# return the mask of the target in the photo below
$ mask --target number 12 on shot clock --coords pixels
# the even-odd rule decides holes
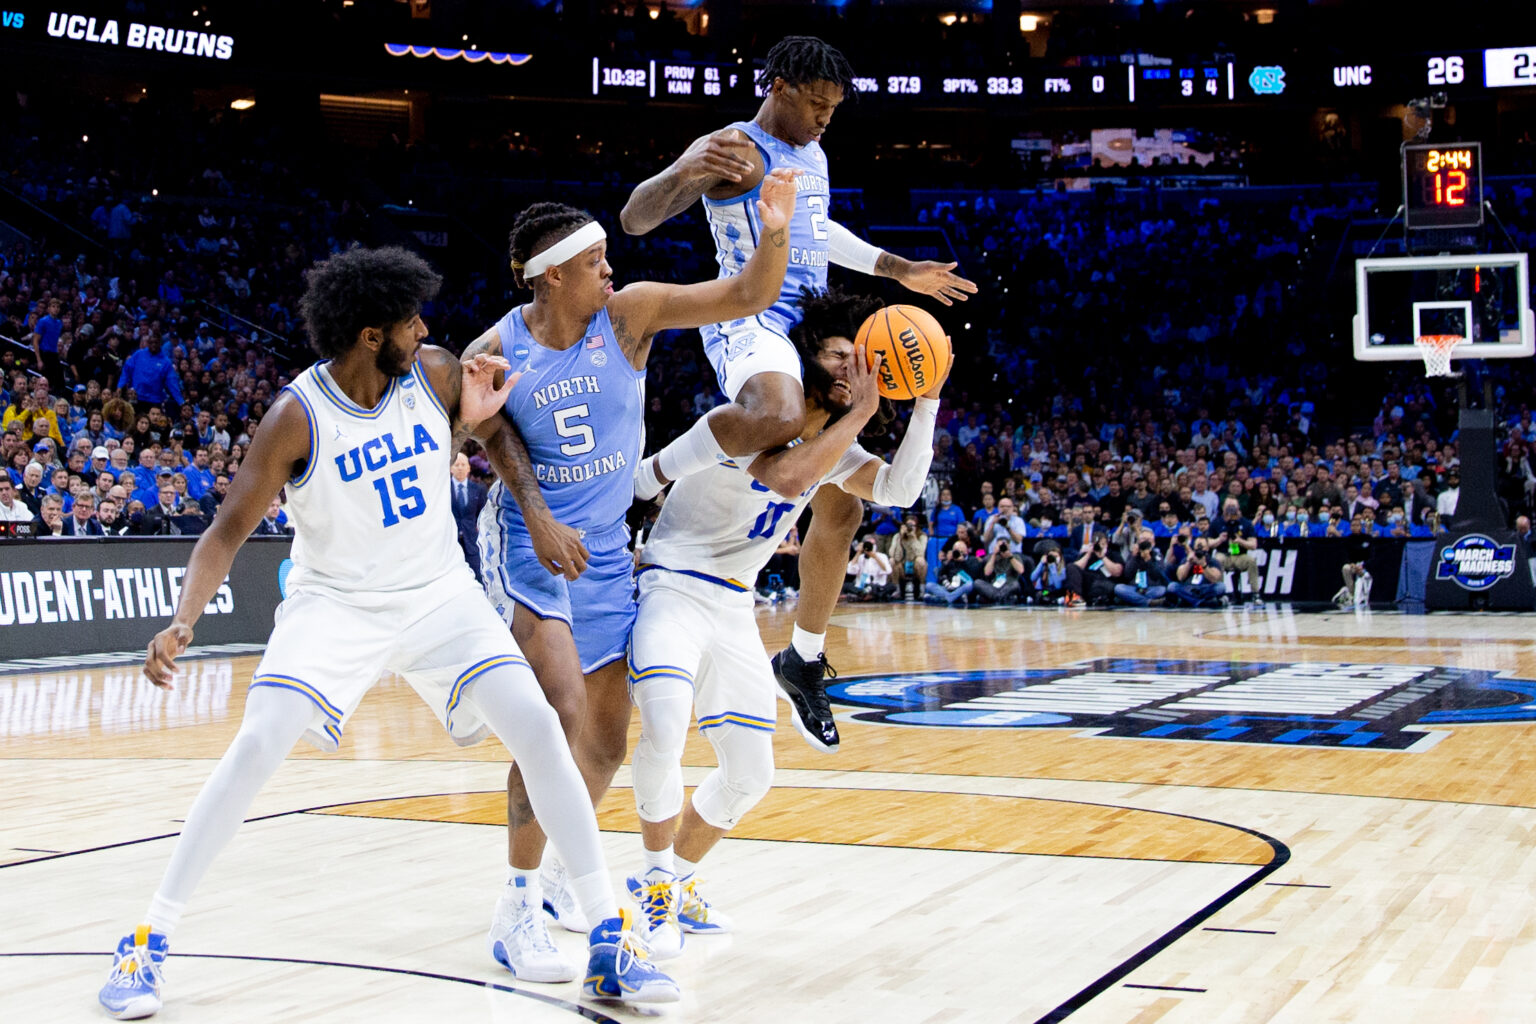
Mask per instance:
[[[1481,151],[1480,143],[1407,145],[1403,147],[1404,201],[1406,225],[1411,230],[1470,227],[1480,226],[1483,221]]]

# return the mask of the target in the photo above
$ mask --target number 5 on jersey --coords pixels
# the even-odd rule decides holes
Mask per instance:
[[[585,423],[573,423],[573,421],[586,417],[590,414],[589,404],[580,404],[555,411],[553,415],[558,436],[569,438],[579,438],[581,441],[562,443],[559,447],[561,452],[568,456],[576,456],[592,451],[595,447],[595,437],[592,427]]]

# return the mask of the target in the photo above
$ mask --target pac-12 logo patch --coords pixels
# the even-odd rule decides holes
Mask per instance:
[[[1516,565],[1516,550],[1514,545],[1501,545],[1483,534],[1468,534],[1442,549],[1435,570],[1436,580],[1449,580],[1466,590],[1477,592],[1486,590],[1514,573]]]
[[[1430,666],[1318,662],[1243,662],[1105,658],[1057,668],[923,673],[840,679],[826,689],[831,700],[854,708],[854,720],[894,725],[991,728],[1074,728],[1091,735],[1148,739],[1189,740],[1408,751],[1428,749],[1445,734],[1425,730],[1425,726],[1536,720],[1536,680],[1507,679],[1490,670]]]

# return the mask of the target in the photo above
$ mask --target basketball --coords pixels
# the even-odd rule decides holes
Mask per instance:
[[[885,355],[879,370],[878,389],[883,397],[906,401],[929,390],[947,371],[952,355],[948,338],[938,321],[925,310],[909,305],[893,305],[880,310],[869,317],[860,328],[855,340],[866,347],[866,356],[872,364],[877,353]]]

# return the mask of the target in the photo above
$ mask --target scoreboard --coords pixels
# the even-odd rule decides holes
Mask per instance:
[[[1409,230],[1474,227],[1483,223],[1481,143],[1404,145],[1403,150],[1404,197],[1405,224]]]

